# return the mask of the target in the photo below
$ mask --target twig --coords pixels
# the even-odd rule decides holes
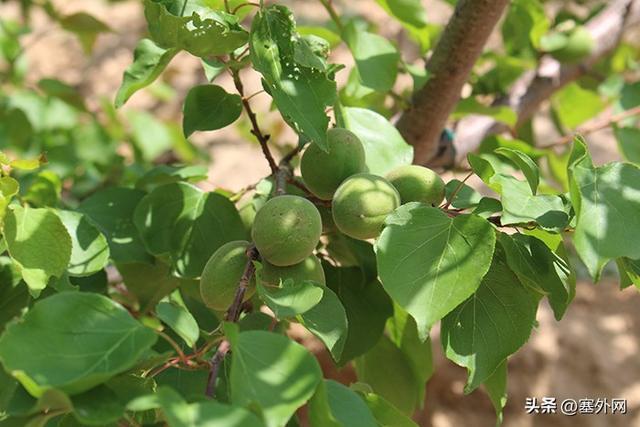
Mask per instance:
[[[238,10],[239,10],[244,7],[249,6],[260,7],[260,4],[253,2],[245,2],[247,3],[242,3],[235,7],[231,12],[232,14],[236,14]]]
[[[471,171],[465,177],[458,185],[454,190],[450,196],[449,199],[445,205],[443,205],[443,209],[448,209],[451,204],[457,195],[458,193],[463,187],[465,183],[474,173],[475,172]]]
[[[299,143],[296,147],[289,152],[281,159],[280,164],[282,165],[286,164],[288,165],[295,156],[301,151],[302,147]]]
[[[263,134],[259,126],[256,115],[253,111],[249,102],[244,95],[244,87],[240,77],[239,71],[233,68],[231,71],[235,87],[242,98],[243,106],[248,116],[252,126],[251,132],[256,138],[260,144],[262,150],[271,170],[274,175],[278,172],[278,167],[271,153],[267,144],[270,136]]]
[[[161,331],[156,331],[158,334],[160,336],[171,345],[178,355],[181,362],[187,365],[188,361],[186,356],[180,347],[170,336],[165,333]]]
[[[286,194],[286,183],[291,181],[292,174],[290,168],[285,166],[281,166],[275,176],[275,190],[274,192],[276,196],[282,195]]]
[[[248,248],[246,253],[248,258],[243,274],[240,279],[234,297],[234,299],[225,316],[225,320],[231,322],[237,322],[239,318],[244,297],[250,281],[255,272],[254,261],[258,260],[259,255],[254,245]],[[206,396],[213,397],[215,393],[215,386],[220,366],[230,348],[229,342],[224,339],[220,344],[210,362],[210,367],[206,390],[205,391]]]
[[[331,0],[320,0],[321,5],[322,4],[329,14],[331,18],[336,25],[340,33],[344,32],[344,26],[340,18],[340,17],[333,6],[333,4]]]
[[[230,348],[230,343],[225,339],[219,346],[216,352],[211,361],[211,366],[208,377],[205,395],[209,397],[214,397],[215,391],[215,383],[217,379],[220,366]]]
[[[636,107],[629,109],[617,114],[612,115],[603,119],[595,120],[579,128],[572,134],[565,135],[550,143],[542,146],[543,148],[567,144],[572,141],[577,134],[586,135],[606,128],[621,121],[635,116],[640,115],[640,106],[636,106]]]

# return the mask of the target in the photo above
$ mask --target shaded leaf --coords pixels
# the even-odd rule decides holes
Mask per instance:
[[[136,92],[152,83],[164,70],[172,59],[180,50],[176,48],[168,49],[161,48],[149,39],[141,39],[138,43],[134,51],[132,64],[128,66],[124,73],[121,85],[116,95],[114,103],[116,108],[120,107]]]
[[[121,306],[106,297],[92,293],[68,292],[53,295],[36,303],[20,322],[9,325],[0,339],[0,359],[5,369],[20,381],[30,394],[39,397],[49,388],[55,388],[72,395],[85,391],[132,367],[137,361],[156,341],[155,333],[138,322]]]
[[[72,247],[71,238],[60,218],[52,210],[13,206],[7,212],[4,223],[4,236],[10,256],[19,268],[23,278],[29,287],[31,293],[36,297],[46,286],[51,277],[61,277],[66,269],[71,257]]]
[[[482,278],[489,268],[495,243],[495,234],[492,225],[484,219],[474,215],[461,215],[451,219],[440,210],[418,203],[407,203],[387,217],[385,228],[376,243],[376,252],[379,276],[385,289],[394,300],[416,320],[420,337],[424,339],[433,325],[477,290]]]
[[[67,270],[69,275],[74,276],[89,276],[101,270],[107,265],[110,255],[108,243],[106,238],[82,213],[64,210],[55,211],[61,219],[71,238],[72,248],[70,261]]]
[[[594,280],[598,280],[603,267],[609,260],[625,257],[633,259],[640,259],[640,246],[636,244],[640,239],[640,193],[638,185],[640,181],[640,168],[631,164],[615,162],[599,167],[594,166],[585,144],[581,138],[576,138],[569,163],[571,199],[576,213],[576,224],[573,242],[578,253]]]
[[[267,427],[278,427],[284,425],[299,407],[303,405],[312,395],[322,376],[320,368],[315,358],[302,346],[281,335],[263,331],[249,331],[238,333],[236,328],[228,327],[227,331],[232,350],[232,363],[230,376],[231,402],[238,405],[257,405],[262,413]]]
[[[191,135],[194,131],[215,130],[225,127],[238,119],[242,111],[242,104],[241,97],[236,94],[229,94],[222,87],[215,85],[199,85],[191,88],[185,100],[184,107],[183,129],[185,137]]]
[[[469,376],[465,388],[466,393],[473,391],[493,374],[506,357],[518,350],[528,339],[534,324],[537,307],[537,299],[519,281],[517,277],[508,267],[503,258],[503,254],[497,253],[486,276],[475,293],[442,320],[441,327],[441,340],[447,358],[468,369]]]

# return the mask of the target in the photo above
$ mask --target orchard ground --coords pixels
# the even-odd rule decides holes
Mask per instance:
[[[505,410],[505,427],[554,426],[640,426],[640,360],[637,356],[640,346],[640,296],[632,287],[620,293],[616,277],[611,275],[596,286],[585,280],[579,281],[576,299],[561,322],[555,322],[546,301],[538,311],[539,327],[535,330],[530,341],[509,361],[509,402]],[[42,77],[55,76],[70,84],[79,85],[90,106],[96,106],[102,97],[112,99],[120,84],[123,71],[130,61],[133,48],[146,27],[140,5],[132,1],[109,4],[100,0],[57,0],[56,5],[65,13],[88,11],[109,24],[114,32],[99,37],[92,56],[85,57],[77,40],[36,14],[34,27],[36,31],[26,39],[30,69],[27,81],[34,84]],[[462,392],[466,374],[463,369],[444,359],[439,345],[434,345],[436,360],[434,377],[429,381],[424,412],[419,425],[440,427],[457,426],[492,426],[495,418],[489,399],[479,391],[464,398]],[[212,160],[208,181],[203,185],[208,189],[221,187],[236,191],[270,173],[257,144],[246,136],[228,129],[193,136],[196,142],[210,151]],[[131,107],[147,110],[163,118],[179,120],[182,100],[190,86],[203,81],[196,58],[181,53],[180,58],[173,61],[165,75],[165,82],[170,84],[177,96],[167,99],[159,98],[163,88],[157,84],[151,89],[135,95],[129,103]],[[628,400],[628,414],[608,416],[588,415],[569,417],[561,415],[526,415],[524,409],[525,397],[555,396],[559,401],[565,398],[622,398]],[[618,158],[614,140],[608,131],[601,131],[587,137],[594,159],[599,164]],[[261,119],[276,141],[292,144],[295,140],[292,132],[284,128],[276,113],[263,114]],[[371,0],[338,2],[341,10],[356,10],[380,23],[385,19],[381,9],[370,7]],[[443,1],[425,1],[430,19],[445,23],[452,10]],[[295,1],[297,11],[311,20],[326,16],[319,2]],[[314,350],[323,352],[321,345],[297,327],[292,332]],[[534,125],[551,140],[557,136],[548,120],[541,118]],[[244,77],[249,94],[261,89],[256,75]],[[252,101],[258,111],[268,111],[268,97],[258,95]],[[395,23],[385,23],[380,28],[390,38],[398,39]],[[347,370],[328,374],[344,381],[355,380],[354,372]],[[349,64],[352,60],[347,52],[339,50],[333,53],[342,62]],[[9,16],[16,11],[3,5],[0,14]],[[221,78],[219,84],[230,90],[231,79]],[[469,183],[476,188],[483,188],[478,181]],[[438,330],[432,336],[437,344]],[[445,180],[452,178],[453,174],[446,174]],[[338,73],[339,80],[347,77]],[[399,81],[398,86],[408,83]]]

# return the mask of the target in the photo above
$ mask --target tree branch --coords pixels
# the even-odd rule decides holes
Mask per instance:
[[[255,272],[254,261],[258,260],[259,255],[255,246],[251,245],[246,252],[248,259],[243,274],[240,279],[234,297],[234,299],[225,316],[225,320],[231,322],[237,322],[241,313],[242,302],[250,281]],[[215,386],[220,366],[229,350],[230,350],[230,345],[228,341],[224,340],[220,344],[210,362],[210,368],[205,395],[212,398],[215,394]]]
[[[402,115],[397,124],[398,128],[405,138],[415,148],[414,163],[423,164],[435,157],[438,153],[440,135],[449,117],[460,97],[461,91],[476,60],[482,52],[487,40],[510,0],[460,0],[433,53],[426,66],[429,78],[424,86],[414,94],[411,107]]]
[[[640,22],[640,0],[612,0],[602,11],[588,22],[586,26],[594,40],[595,48],[587,58],[576,64],[562,64],[548,56],[543,57],[538,69],[527,72],[515,82],[508,96],[503,104],[516,111],[518,119],[516,129],[528,121],[539,109],[542,103],[551,97],[555,92],[584,75],[599,61],[616,48],[626,28]],[[453,143],[453,150],[456,156],[433,158],[427,163],[433,166],[451,166],[464,160],[469,152],[475,151],[485,137],[509,130],[507,126],[486,116],[470,115],[461,120],[456,129],[456,137]]]
[[[242,103],[252,125],[251,133],[255,136],[259,143],[273,175],[275,176],[278,171],[278,167],[271,153],[267,144],[270,136],[263,134],[258,124],[256,115],[253,111],[249,102],[249,99],[244,96],[244,87],[238,70],[232,67],[231,72],[235,86],[242,99]]]

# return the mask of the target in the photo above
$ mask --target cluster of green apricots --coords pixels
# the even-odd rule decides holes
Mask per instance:
[[[363,145],[356,135],[344,128],[333,128],[328,131],[326,152],[313,143],[307,147],[301,158],[300,171],[306,188],[317,198],[331,203],[331,208],[316,205],[306,198],[296,195],[281,195],[271,198],[256,212],[251,231],[253,243],[260,255],[262,267],[259,276],[262,286],[277,286],[289,278],[295,283],[309,281],[325,285],[325,277],[319,258],[313,254],[324,230],[337,230],[350,237],[362,240],[373,239],[380,234],[387,216],[403,203],[418,202],[436,206],[444,200],[445,186],[443,180],[429,168],[413,165],[399,167],[384,177],[368,173]],[[233,301],[236,289],[248,261],[247,251],[252,244],[246,241],[234,241],[221,246],[209,259],[202,274],[200,288],[203,300],[211,309],[225,311]],[[256,277],[252,277],[245,299],[249,298],[255,288]]]

